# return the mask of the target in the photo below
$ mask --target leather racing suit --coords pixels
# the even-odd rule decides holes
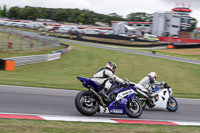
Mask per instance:
[[[154,84],[155,85],[160,85],[164,83],[162,82],[158,82],[153,78],[149,76],[144,77],[142,80],[141,79],[137,85],[136,85],[138,89],[145,93],[146,94],[142,94],[149,97],[150,94],[148,94],[152,92],[152,86],[150,86]]]
[[[117,76],[115,75],[114,74],[112,71],[106,68],[101,68],[101,69],[96,72],[98,73],[95,73],[91,79],[92,80],[94,81],[98,84],[102,86],[102,87],[107,89],[107,92],[112,86],[112,81],[115,81],[121,84],[125,84],[125,81]]]

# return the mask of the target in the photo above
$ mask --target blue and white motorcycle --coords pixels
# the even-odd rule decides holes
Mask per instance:
[[[101,113],[120,114],[127,115],[132,118],[137,118],[142,114],[143,110],[141,103],[136,97],[136,89],[135,85],[131,83],[126,86],[123,86],[123,87],[118,84],[119,87],[114,88],[112,91],[107,93],[110,99],[109,103],[103,98],[102,97],[99,93],[103,88],[99,86],[93,81],[88,78],[81,77],[77,77],[82,83],[82,85],[86,88],[88,88],[88,90],[79,92],[77,95],[75,99],[75,105],[77,109],[80,113],[84,115],[89,116],[93,115],[98,112]]]
[[[138,94],[137,94],[139,99],[140,99],[143,109],[147,106],[151,108],[164,109],[166,109],[171,112],[176,112],[178,109],[178,103],[174,97],[172,95],[173,92],[171,87],[166,83],[163,85],[151,87],[153,88],[152,90],[152,94],[151,92],[152,99],[151,97],[153,104],[154,102],[154,106],[150,105],[148,99],[142,95],[141,94],[139,91],[139,89],[136,90],[138,90]],[[136,84],[135,84],[136,86],[138,85]]]

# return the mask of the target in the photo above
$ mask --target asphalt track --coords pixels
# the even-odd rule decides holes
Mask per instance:
[[[64,116],[68,116],[83,117],[76,109],[74,104],[74,100],[76,95],[79,91],[65,90],[54,89],[42,88],[28,87],[16,86],[0,85],[0,113],[12,113],[33,114],[56,115]],[[169,112],[166,110],[158,110],[152,109],[144,110],[142,115],[140,116],[139,120],[160,120],[160,121],[164,120],[179,121],[183,122],[185,121],[196,122],[200,122],[200,100],[196,99],[188,99],[176,98],[179,104],[179,108],[177,112]],[[97,114],[92,117],[101,118],[125,118],[130,119],[125,115],[121,115],[101,114]]]
[[[191,59],[178,57],[165,55],[155,54],[150,53],[146,52],[131,50],[121,48],[117,47],[113,47],[112,45],[112,47],[108,45],[103,45],[97,44],[86,42],[77,41],[73,40],[63,39],[59,39],[62,41],[68,42],[75,43],[83,45],[85,45],[94,47],[107,49],[119,51],[128,53],[137,54],[141,55],[154,57],[159,58],[171,60],[182,62],[194,64],[200,65],[200,61],[199,60],[195,60]]]

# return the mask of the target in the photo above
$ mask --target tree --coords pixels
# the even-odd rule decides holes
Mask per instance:
[[[123,21],[124,20],[123,17],[115,13],[110,13],[112,14],[109,14],[111,20],[112,18],[112,21]]]
[[[79,15],[78,18],[79,22],[81,23],[90,24],[95,23],[95,18],[97,17],[95,13],[91,11],[84,10],[84,12]]]
[[[137,13],[132,13],[128,15],[127,14],[127,19],[130,21],[147,22],[151,22],[153,17],[152,18],[152,14],[148,14],[143,12],[135,12]]]
[[[5,4],[3,8],[1,15],[2,13],[2,17],[6,17],[7,15],[7,9]]]
[[[69,14],[67,20],[69,22],[75,23],[79,23],[78,16],[83,12],[78,9],[66,9],[66,10],[68,13]]]
[[[196,29],[196,25],[198,21],[194,18],[193,17],[190,21],[191,24],[190,31],[194,31],[192,30]]]
[[[63,11],[64,10],[60,10],[56,12],[54,16],[53,14],[53,20],[60,21],[66,21],[68,16],[67,12]]]
[[[34,20],[38,18],[41,18],[41,14],[39,8],[26,6],[22,11],[23,16],[22,17],[23,19],[27,19]]]
[[[19,19],[21,18],[21,9],[18,7],[14,7],[10,8],[10,9],[8,13],[8,17],[10,18],[14,18]]]
[[[0,16],[2,16],[2,12],[1,7],[0,5]]]
[[[38,8],[40,14],[40,18],[48,19],[52,19],[53,17],[53,15],[55,11],[55,9],[47,8]]]

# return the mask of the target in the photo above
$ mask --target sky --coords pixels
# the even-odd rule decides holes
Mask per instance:
[[[129,14],[135,12],[142,12],[151,13],[163,11],[170,11],[178,4],[179,6],[183,5],[186,7],[190,7],[192,10],[191,16],[195,18],[199,21],[198,26],[199,28],[200,26],[200,0],[0,0],[0,6],[7,5],[8,9],[10,7],[16,6],[20,7],[29,6],[41,7],[56,8],[73,8],[86,9],[99,13],[105,14],[107,15],[111,13],[116,13],[121,16],[125,17]]]

